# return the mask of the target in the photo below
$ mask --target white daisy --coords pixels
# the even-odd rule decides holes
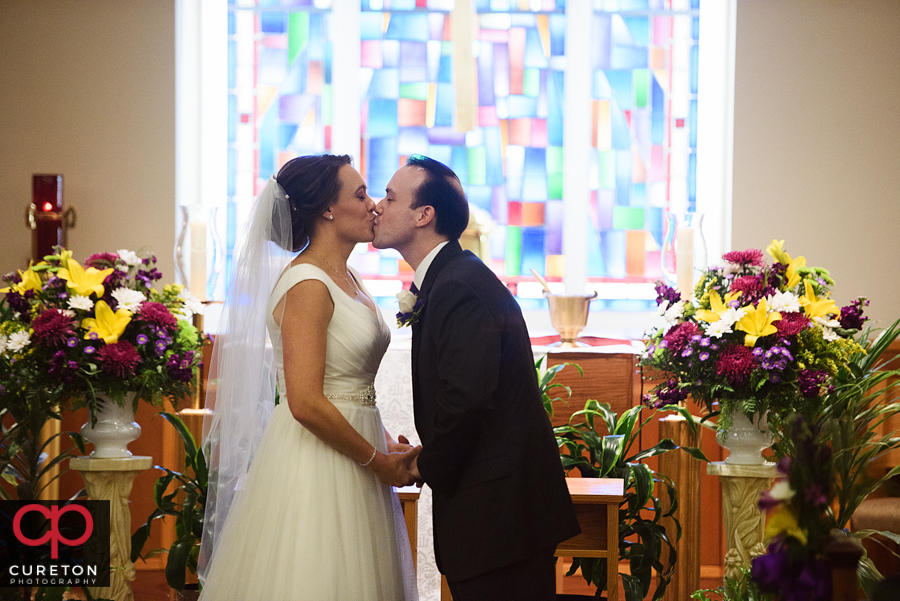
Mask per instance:
[[[7,336],[0,334],[0,356],[6,355],[5,354],[5,352],[7,348],[7,344],[8,340]]]
[[[20,351],[29,345],[31,341],[31,334],[27,331],[19,331],[13,333],[10,335],[6,344],[6,348],[11,351],[16,352]]]
[[[785,501],[790,499],[796,495],[795,491],[791,488],[789,483],[785,480],[780,480],[771,487],[769,494],[773,500]]]
[[[768,297],[767,302],[770,309],[781,313],[788,313],[799,312],[801,308],[799,297],[789,291],[784,292],[778,292]]]
[[[185,318],[190,318],[193,314],[198,314],[202,315],[205,311],[205,307],[202,302],[187,289],[182,289],[180,295],[181,300],[183,301],[184,309],[186,313]]]
[[[840,322],[834,319],[830,319],[825,317],[818,316],[814,318],[814,322],[821,327],[824,340],[831,341],[837,340],[841,337],[833,330],[840,327]]]
[[[731,326],[743,317],[746,313],[746,309],[740,308],[728,307],[721,315],[719,321]]]
[[[140,304],[146,300],[146,296],[141,292],[122,287],[120,287],[112,292],[112,297],[117,300],[119,308],[134,312],[139,308]]]
[[[69,298],[68,302],[68,306],[72,309],[83,310],[88,311],[93,307],[94,303],[90,298],[80,295],[76,294]]]
[[[706,326],[705,333],[712,338],[721,338],[722,335],[728,333],[732,333],[732,324],[725,321],[720,318],[718,321],[710,323]]]
[[[62,309],[64,310],[60,310],[60,313],[70,318],[74,318],[76,314],[75,313],[75,312],[69,309]]]
[[[674,324],[683,317],[684,309],[684,301],[678,301],[666,309],[665,308],[664,316],[667,322]]]
[[[120,258],[129,266],[137,266],[141,264],[141,260],[135,252],[125,249],[119,249],[117,252]]]

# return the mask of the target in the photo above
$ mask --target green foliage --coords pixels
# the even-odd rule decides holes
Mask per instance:
[[[673,514],[678,508],[677,493],[670,479],[652,470],[642,460],[668,452],[680,449],[701,460],[707,460],[700,449],[676,446],[670,439],[664,439],[651,448],[640,450],[636,446],[643,428],[658,413],[655,409],[641,422],[643,406],[634,407],[619,416],[607,405],[589,399],[583,409],[573,414],[568,424],[554,429],[561,452],[562,465],[567,472],[577,470],[582,477],[621,478],[624,482],[624,497],[619,507],[619,559],[629,561],[630,574],[621,574],[626,601],[644,600],[650,590],[654,573],[660,577],[651,599],[661,599],[672,576],[677,557],[674,546],[661,522],[662,518],[671,518],[676,528],[675,541],[681,537],[681,526]],[[606,560],[593,558],[574,558],[570,574],[580,567],[584,578],[598,587],[598,598],[606,583]],[[683,414],[693,430],[698,425],[684,408],[665,407]],[[669,507],[665,511],[659,499],[666,494]],[[605,427],[609,434],[601,434],[601,425]]]
[[[538,377],[540,390],[542,395],[543,404],[546,412],[552,417],[553,413],[552,406],[554,402],[562,399],[562,397],[551,398],[550,392],[560,387],[566,391],[566,400],[571,396],[571,388],[560,383],[554,383],[553,381],[557,373],[570,365],[578,370],[580,375],[583,377],[583,371],[581,367],[576,364],[563,363],[555,366],[549,367],[542,374],[542,365],[546,356],[538,360],[535,365]]]
[[[184,445],[185,457],[185,467],[183,473],[159,466],[154,466],[165,473],[157,480],[154,490],[154,499],[157,507],[150,515],[147,520],[132,536],[132,560],[145,559],[161,553],[169,553],[165,572],[167,582],[171,588],[182,591],[185,587],[187,571],[196,574],[208,487],[208,466],[203,451],[197,447],[196,441],[181,419],[174,414],[163,412],[162,416],[175,428]],[[142,555],[153,521],[166,516],[175,516],[176,539],[169,549],[156,549]],[[176,487],[170,491],[170,487],[174,482]]]
[[[741,576],[737,578],[725,578],[723,586],[716,589],[701,589],[691,594],[691,599],[699,601],[774,601],[774,595],[760,592],[750,578],[750,569],[741,567]]]
[[[59,432],[42,442],[40,433],[45,424],[53,420],[62,420],[55,408],[47,403],[39,395],[28,394],[19,397],[14,406],[0,408],[0,474],[5,481],[15,487],[15,496],[0,486],[0,498],[7,500],[17,499],[25,501],[36,500],[44,488],[68,470],[60,465],[78,450],[82,455],[85,451],[82,435],[74,432]],[[58,456],[50,458],[47,451],[55,439],[69,439],[73,446],[63,449]],[[60,467],[60,473],[47,481],[46,477],[55,467]],[[8,428],[2,425],[3,420],[11,419],[13,423]]]

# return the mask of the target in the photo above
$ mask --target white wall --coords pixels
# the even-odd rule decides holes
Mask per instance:
[[[900,2],[895,0],[738,0],[736,47],[734,131],[733,248],[764,248],[771,238],[786,239],[785,249],[794,256],[805,255],[809,264],[829,268],[837,283],[834,296],[841,305],[861,295],[871,298],[870,315],[885,325],[900,316],[900,234],[900,108]]]
[[[116,0],[9,0],[0,2],[0,273],[26,266],[31,250],[30,231],[25,228],[23,215],[31,199],[32,173],[60,173],[64,175],[64,201],[77,209],[78,224],[69,234],[68,244],[79,261],[92,253],[126,248],[156,252],[166,282],[174,281],[175,199],[175,13],[173,0],[120,1]]]

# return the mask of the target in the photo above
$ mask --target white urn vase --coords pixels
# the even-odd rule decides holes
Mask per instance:
[[[98,396],[98,402],[95,414],[97,419],[96,424],[92,425],[90,420],[82,427],[81,432],[87,441],[94,444],[94,449],[90,456],[94,458],[119,458],[132,456],[131,452],[127,449],[127,445],[140,436],[141,428],[134,420],[134,398],[137,393],[131,392],[126,394],[122,406],[113,400]]]
[[[732,424],[727,430],[717,432],[716,439],[719,444],[730,452],[724,463],[743,465],[764,465],[767,461],[762,455],[762,451],[771,445],[772,437],[768,427],[766,414],[754,414],[752,421],[742,411],[737,410],[732,413]]]

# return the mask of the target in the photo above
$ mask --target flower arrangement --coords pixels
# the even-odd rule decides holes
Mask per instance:
[[[6,296],[0,304],[0,401],[12,403],[27,396],[41,395],[43,401],[55,404],[71,400],[76,407],[87,405],[93,417],[99,395],[123,404],[126,393],[137,392],[136,397],[160,406],[165,397],[180,398],[190,393],[200,364],[201,337],[189,318],[203,309],[202,304],[180,285],[171,284],[158,291],[152,285],[163,277],[155,265],[156,257],[142,258],[129,250],[91,255],[81,264],[73,259],[71,251],[56,246],[56,254],[47,256],[40,262],[3,278],[8,287],[0,289]]]
[[[640,363],[667,373],[670,377],[645,395],[643,401],[654,408],[683,401],[690,395],[711,414],[719,413],[718,429],[729,429],[732,411],[741,410],[749,417],[769,411],[769,415],[782,419],[794,411],[812,408],[829,389],[834,378],[849,365],[851,357],[863,348],[853,339],[866,320],[862,309],[869,303],[863,297],[840,309],[829,296],[834,282],[825,268],[807,266],[804,256],[793,258],[783,249],[784,241],[773,240],[766,250],[774,262],[766,264],[762,251],[755,249],[725,253],[723,267],[712,267],[703,273],[694,290],[695,301],[685,302],[676,290],[658,282],[658,317],[648,333],[649,343]]]
[[[784,601],[829,601],[831,597],[831,567],[823,555],[836,525],[830,507],[834,494],[832,483],[834,479],[831,447],[820,443],[822,431],[798,414],[791,422],[794,456],[780,459],[777,468],[782,477],[776,481],[769,491],[764,492],[759,502],[759,509],[769,512],[764,536],[769,543],[766,553],[752,560],[751,579],[762,593],[774,593]]]

